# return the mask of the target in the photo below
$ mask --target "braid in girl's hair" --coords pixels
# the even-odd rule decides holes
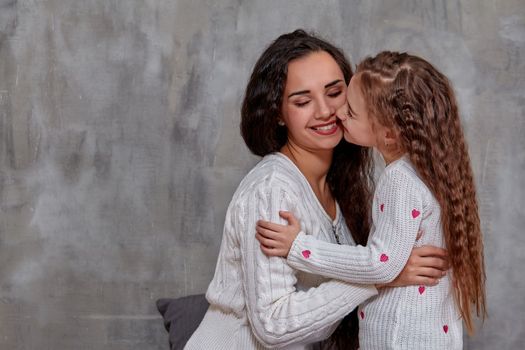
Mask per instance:
[[[472,315],[473,307],[478,316],[486,317],[485,278],[483,247],[474,180],[469,157],[462,129],[455,96],[448,79],[429,63],[421,58],[404,53],[382,52],[375,57],[365,59],[357,68],[356,73],[360,73],[361,88],[373,121],[399,132],[401,146],[407,153],[422,179],[433,193],[440,205],[444,236],[452,271],[452,282],[455,300],[470,335],[474,329]]]

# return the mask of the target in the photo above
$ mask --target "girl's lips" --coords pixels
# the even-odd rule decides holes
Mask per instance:
[[[337,121],[345,121],[349,118],[343,114],[344,115],[337,114],[336,117],[337,117]]]
[[[346,133],[347,129],[345,126],[347,119],[343,120],[337,120],[337,124],[341,127],[341,130],[342,128]]]

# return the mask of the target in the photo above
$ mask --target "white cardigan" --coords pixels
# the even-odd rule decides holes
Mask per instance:
[[[241,350],[270,348],[309,349],[309,344],[328,338],[342,318],[365,300],[377,294],[377,290],[373,286],[326,279],[320,276],[295,270],[288,265],[286,259],[275,257],[269,258],[263,254],[255,237],[256,222],[260,219],[285,223],[279,216],[279,210],[289,210],[301,221],[301,227],[323,241],[335,243],[337,234],[341,244],[354,244],[338,206],[335,220],[331,220],[317,199],[306,179],[296,166],[284,154],[276,153],[267,156],[243,179],[235,193],[227,211],[222,241],[215,273],[206,295],[211,305],[202,322],[184,349],[237,349]]]
[[[313,232],[306,229],[296,237],[288,256],[288,263],[296,269],[333,278],[359,283],[374,284],[390,282],[401,272],[415,246],[430,245],[445,247],[440,214],[440,206],[430,191],[420,178],[408,158],[405,156],[387,166],[379,181],[374,196],[372,214],[374,226],[366,246],[342,246],[329,244],[305,233]],[[377,349],[452,350],[462,349],[462,322],[454,301],[451,289],[449,275],[441,279],[438,285],[430,287],[414,286],[381,289],[378,296],[368,300],[359,307],[360,333],[359,337],[361,350]],[[306,249],[310,252],[307,259],[302,254]]]

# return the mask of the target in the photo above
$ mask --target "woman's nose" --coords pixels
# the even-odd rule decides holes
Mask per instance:
[[[318,117],[321,119],[323,119],[331,117],[335,112],[335,108],[325,101],[321,101],[319,104],[319,110]]]

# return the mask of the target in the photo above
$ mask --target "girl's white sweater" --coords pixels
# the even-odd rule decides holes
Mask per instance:
[[[440,206],[428,188],[419,177],[413,166],[406,156],[387,166],[378,182],[373,202],[373,228],[366,246],[344,246],[327,243],[311,235],[300,233],[297,237],[288,256],[288,262],[294,268],[311,273],[356,283],[375,284],[390,282],[401,272],[415,246],[429,245],[445,247],[440,215]],[[378,295],[365,302],[359,307],[360,331],[359,339],[361,350],[384,349],[451,350],[462,349],[462,322],[453,298],[448,274],[434,287],[414,286],[380,289]],[[303,255],[303,251],[309,251],[308,258]],[[303,232],[315,232],[305,228]]]

